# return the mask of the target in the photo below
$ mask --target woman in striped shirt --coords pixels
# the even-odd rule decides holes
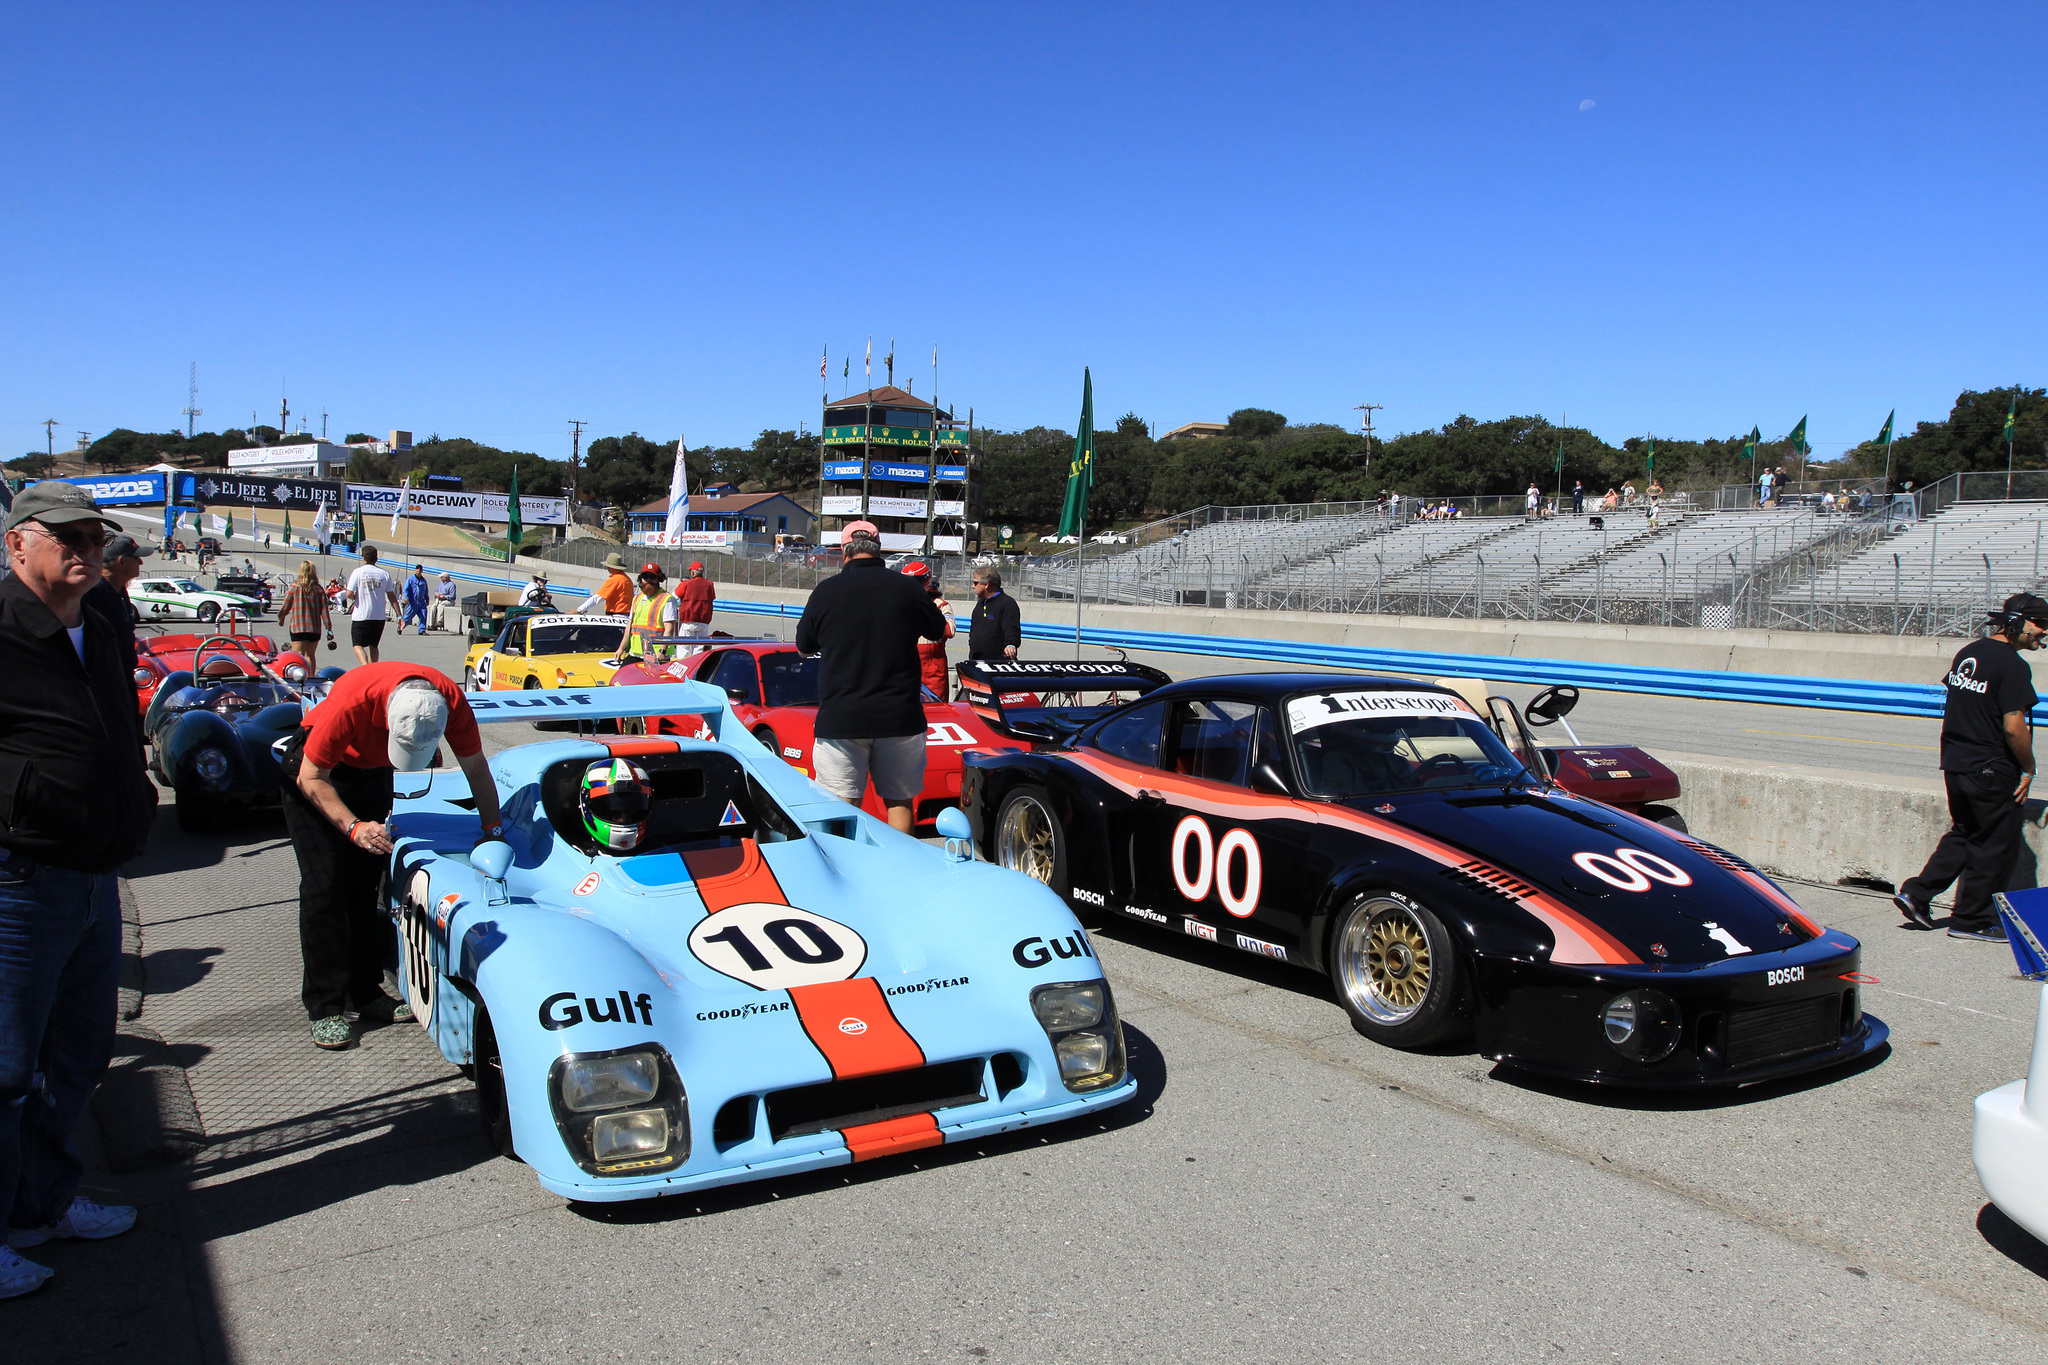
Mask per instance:
[[[294,582],[287,591],[280,607],[280,621],[290,637],[292,647],[310,658],[316,650],[322,633],[328,635],[333,649],[329,601],[311,561],[302,559]]]

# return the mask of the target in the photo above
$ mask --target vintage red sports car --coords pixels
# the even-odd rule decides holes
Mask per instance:
[[[701,653],[666,663],[645,659],[626,663],[611,679],[616,687],[691,680],[708,682],[725,690],[738,717],[758,741],[808,776],[813,776],[813,730],[818,702],[818,658],[802,656],[788,641],[711,637],[691,644],[709,644]],[[996,733],[963,702],[942,701],[924,688],[928,761],[924,786],[914,812],[920,825],[935,820],[940,812],[959,803],[963,751],[973,747],[996,751],[1024,747]],[[649,734],[695,734],[703,724],[702,716],[648,717],[645,724]],[[863,809],[880,818],[885,813],[871,785],[862,802]],[[1020,695],[1011,704],[1037,704]]]
[[[314,674],[314,662],[293,649],[280,650],[270,637],[253,633],[244,614],[232,609],[221,616],[217,629],[201,633],[137,635],[137,665],[134,675],[140,711],[146,714],[161,682],[174,672],[199,673],[202,662],[211,666],[210,677],[223,678],[262,676],[258,664],[292,682],[304,681]],[[232,642],[232,649],[210,648],[204,661],[197,656],[209,640],[217,646]]]

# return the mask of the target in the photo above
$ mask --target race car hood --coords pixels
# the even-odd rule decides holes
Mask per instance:
[[[1794,947],[1820,934],[1820,928],[1775,884],[1737,857],[1650,822],[1556,789],[1492,790],[1360,799],[1343,807],[1356,819],[1372,823],[1379,838],[1391,826],[1411,833],[1400,842],[1440,864],[1442,873],[1474,893],[1517,901],[1552,931],[1554,962],[1656,963],[1668,967],[1712,963]]]

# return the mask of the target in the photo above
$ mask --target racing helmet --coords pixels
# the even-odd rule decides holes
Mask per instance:
[[[586,831],[597,844],[611,852],[631,852],[645,836],[653,789],[648,772],[627,758],[607,758],[588,765],[579,787],[579,806]]]

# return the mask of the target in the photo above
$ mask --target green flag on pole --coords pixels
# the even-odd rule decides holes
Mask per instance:
[[[365,542],[366,538],[360,504],[354,509],[353,520],[353,545],[359,549]]]
[[[234,516],[230,510],[225,519],[223,530],[223,541],[230,539],[234,536]],[[2008,430],[2010,427],[2010,421],[2008,421]]]
[[[1561,476],[1564,453],[1564,441],[1560,432],[1556,458],[1554,466],[1554,474]]]
[[[1803,456],[1810,453],[1811,448],[1806,439],[1807,416],[1803,415],[1787,439],[1797,453]]]
[[[1094,475],[1093,465],[1094,443],[1092,397],[1092,375],[1084,366],[1084,393],[1081,417],[1070,466],[1070,475],[1057,534],[1062,537],[1070,535],[1080,539],[1085,536],[1089,497]]]
[[[1875,443],[1882,445],[1888,445],[1892,442],[1895,413],[1895,408],[1888,416],[1877,438]]]
[[[512,470],[507,498],[507,563],[516,557],[523,535],[518,485],[517,467],[515,462]]]
[[[1753,425],[1752,431],[1746,439],[1742,451],[1742,458],[1751,460],[1755,459],[1760,441],[1760,427]]]
[[[2009,402],[2009,409],[2004,421],[2003,429],[2001,438],[2010,445],[2015,439],[2017,388]]]
[[[1652,474],[1654,473],[1655,445],[1654,439],[1646,436],[1645,441],[1646,471]]]

